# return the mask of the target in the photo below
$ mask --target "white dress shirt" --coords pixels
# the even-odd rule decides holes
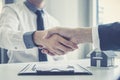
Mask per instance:
[[[23,37],[23,35],[27,32],[37,31],[36,30],[37,26],[36,21],[36,15],[31,11],[27,8],[23,2],[17,2],[17,3],[4,6],[0,19],[0,46],[3,48],[8,49],[9,63],[24,62],[34,62],[39,61],[38,58],[38,50],[35,46],[35,48],[27,49],[24,42]],[[45,11],[44,10],[44,14],[43,16],[45,28],[48,29],[54,27],[59,26],[59,24],[56,19],[55,19],[51,16]],[[48,59],[49,61],[54,60],[54,58],[52,59],[49,55]]]
[[[100,46],[99,35],[98,31],[98,27],[92,27],[92,33],[93,45],[94,50],[99,51],[101,51]]]

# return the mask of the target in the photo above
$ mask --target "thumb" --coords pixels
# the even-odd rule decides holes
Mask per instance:
[[[52,35],[60,33],[58,32],[58,28],[55,28],[47,30],[45,35],[44,38],[47,39],[51,37]]]
[[[54,33],[54,32],[48,30],[45,35],[44,38],[45,39],[47,39],[51,37]]]

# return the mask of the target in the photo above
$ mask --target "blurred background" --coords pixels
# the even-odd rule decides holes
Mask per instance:
[[[112,22],[116,22],[120,21],[120,0],[46,0],[46,8],[48,12],[58,20],[61,24],[61,26],[69,28],[86,27],[94,27],[100,24],[110,23]],[[67,55],[67,58],[71,60],[76,60],[80,59],[87,58],[87,54],[93,49],[92,46],[92,44],[80,44],[79,47],[79,49]],[[3,6],[6,4],[15,3],[13,2],[21,1],[19,0],[0,0],[0,13],[1,11]],[[0,54],[0,61],[3,62],[7,62],[5,55],[6,51],[7,50],[1,49]]]

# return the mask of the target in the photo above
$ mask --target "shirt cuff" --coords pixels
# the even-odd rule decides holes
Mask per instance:
[[[34,32],[28,32],[24,34],[23,37],[24,42],[27,49],[36,47],[36,46],[33,40],[33,36]]]
[[[98,33],[98,27],[93,27],[92,30],[92,34],[93,42],[93,46],[94,50],[101,51],[100,46],[100,41]]]

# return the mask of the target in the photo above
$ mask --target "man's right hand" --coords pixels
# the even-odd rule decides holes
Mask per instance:
[[[77,46],[78,45],[74,43],[65,39],[59,35],[55,34],[48,38],[49,39],[44,38],[45,35],[48,34],[48,31],[46,30],[42,31],[36,31],[34,34],[34,41],[36,44],[37,45],[42,45],[43,47],[44,48],[48,50],[49,52],[50,50],[49,54],[54,55],[62,55],[66,53],[74,50],[78,48]]]
[[[48,32],[45,37],[46,38],[48,38],[55,34],[57,34],[68,39],[68,40],[73,42],[77,44],[84,43],[92,43],[92,28],[77,28],[73,29],[67,28],[62,28],[59,27],[55,28],[48,30]],[[51,55],[51,52],[47,49],[45,48],[41,51],[44,53],[49,54],[50,53]]]
[[[92,43],[92,28],[91,27],[87,28],[84,27],[71,29],[72,28],[67,28],[55,27],[57,28],[53,28],[49,30],[48,31],[48,32],[45,37],[45,38],[49,38],[51,36],[55,34],[62,35],[60,36],[64,37],[77,44],[84,43]]]

